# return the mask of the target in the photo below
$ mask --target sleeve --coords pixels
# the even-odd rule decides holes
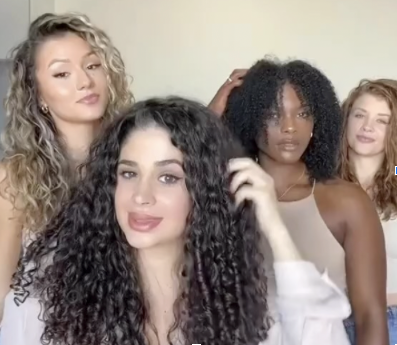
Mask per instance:
[[[350,304],[344,292],[339,289],[329,278],[327,272],[320,274],[312,263],[303,261],[298,262],[279,262],[274,264],[274,268],[277,288],[277,307],[280,318],[281,345],[348,345],[349,341],[344,327],[343,320],[350,316],[351,311]]]

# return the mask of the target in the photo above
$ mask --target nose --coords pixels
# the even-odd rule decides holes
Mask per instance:
[[[373,130],[373,125],[371,119],[367,118],[365,118],[362,126],[362,130],[365,132],[373,132],[374,128]]]
[[[296,131],[296,126],[294,118],[290,116],[282,116],[280,119],[280,129],[282,133],[295,133]]]
[[[93,80],[89,73],[87,73],[87,71],[83,69],[82,69],[77,72],[77,82],[76,80],[77,85],[76,85],[78,90],[90,89],[89,88],[93,86]]]
[[[133,200],[136,204],[141,206],[144,205],[151,205],[155,204],[155,199],[153,187],[149,181],[141,181],[135,184],[135,191],[133,196]]]

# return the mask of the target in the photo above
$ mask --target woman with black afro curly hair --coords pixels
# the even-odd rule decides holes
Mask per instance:
[[[316,270],[313,264],[302,260],[277,210],[277,201],[272,179],[250,158],[241,158],[241,150],[220,120],[201,104],[177,98],[150,100],[136,104],[131,111],[116,120],[92,147],[87,164],[83,168],[83,179],[71,193],[71,199],[30,245],[14,279],[16,300],[25,316],[26,329],[34,329],[35,339],[29,339],[29,345],[46,344],[71,345],[164,345],[170,344],[247,345],[315,345],[321,339],[322,345],[344,345],[348,343],[342,320],[351,312],[345,294]],[[273,251],[279,291],[279,309],[282,321],[273,320],[268,316],[267,293],[262,242],[265,236]],[[41,318],[34,317],[34,311],[42,304]],[[27,345],[17,341],[1,345]],[[25,298],[30,294],[36,298]]]
[[[273,59],[263,59],[254,64],[245,75],[241,86],[234,89],[229,96],[223,118],[229,127],[240,140],[252,158],[274,179],[281,215],[297,247],[305,259],[314,263],[320,271],[327,270],[333,281],[342,289],[346,290],[350,299],[357,328],[357,345],[387,345],[386,300],[386,270],[385,247],[382,229],[376,209],[367,195],[359,186],[337,178],[336,164],[339,155],[343,117],[341,107],[332,84],[322,72],[305,62],[296,60],[283,63]]]

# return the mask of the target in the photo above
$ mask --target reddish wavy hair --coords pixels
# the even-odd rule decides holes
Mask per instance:
[[[385,100],[389,106],[392,114],[390,123],[386,134],[385,145],[385,157],[379,170],[376,174],[371,189],[373,200],[382,216],[383,220],[388,220],[393,216],[397,216],[397,178],[394,171],[397,163],[397,80],[387,79],[368,80],[366,79],[361,81],[359,85],[352,90],[342,106],[344,119],[341,150],[342,149],[339,165],[340,176],[345,180],[358,183],[354,170],[349,160],[349,154],[347,138],[347,121],[353,105],[356,100],[364,94],[370,94],[381,98]]]

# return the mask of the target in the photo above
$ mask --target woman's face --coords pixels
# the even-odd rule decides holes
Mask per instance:
[[[138,129],[131,133],[121,150],[117,172],[117,185],[115,193],[115,205],[117,220],[129,243],[133,248],[144,249],[166,245],[181,239],[185,229],[187,218],[191,208],[190,197],[185,184],[185,175],[182,167],[183,161],[183,154],[171,143],[169,134],[163,129],[156,127],[151,127],[146,129]]]
[[[391,111],[387,103],[383,98],[368,93],[362,95],[355,101],[349,114],[348,113],[347,132],[347,139],[350,149],[354,151],[356,154],[364,156],[375,156],[384,153],[386,133],[391,119]]]
[[[73,33],[68,33],[49,39],[39,46],[35,59],[36,69],[36,78],[38,85],[40,106],[46,106],[55,123],[58,127],[69,123],[79,124],[97,121],[105,114],[109,99],[106,74],[98,57],[87,42]]]
[[[259,149],[270,158],[280,163],[291,164],[298,162],[301,158],[309,144],[313,130],[313,118],[309,111],[308,107],[302,103],[295,90],[290,84],[286,84],[283,88],[281,98],[281,106],[279,110],[274,109],[267,124],[267,133],[259,137],[258,144]]]

